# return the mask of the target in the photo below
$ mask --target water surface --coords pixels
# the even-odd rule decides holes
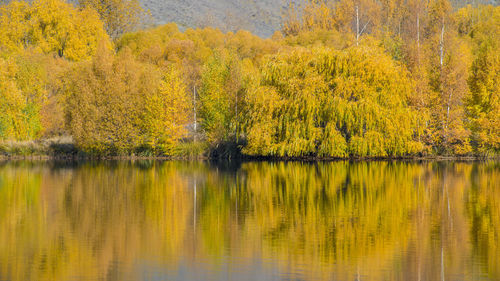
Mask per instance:
[[[92,162],[80,163],[16,161],[0,163],[0,280],[500,280],[500,164],[496,162],[345,162],[311,163],[257,162],[214,164],[202,162]]]

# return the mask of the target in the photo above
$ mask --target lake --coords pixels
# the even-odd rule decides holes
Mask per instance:
[[[0,163],[0,280],[500,280],[500,162],[348,162],[251,162],[233,163],[137,161],[93,162],[14,161]]]

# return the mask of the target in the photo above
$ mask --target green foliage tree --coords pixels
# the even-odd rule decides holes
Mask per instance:
[[[202,126],[207,138],[207,142],[214,143],[223,142],[231,140],[236,140],[236,134],[238,118],[238,107],[242,99],[241,95],[242,89],[240,61],[224,53],[223,55],[216,55],[207,61],[202,74],[202,87],[200,91],[200,117],[202,120]]]
[[[0,57],[0,110],[3,114],[0,114],[0,140],[26,140],[35,138],[41,129],[40,125],[40,121],[38,113],[38,104],[27,96],[25,85],[23,85],[23,72],[13,60],[5,60]]]

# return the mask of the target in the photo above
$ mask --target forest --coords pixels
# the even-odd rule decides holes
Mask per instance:
[[[137,0],[81,0],[76,4],[58,0],[0,1],[0,152],[7,154],[57,153],[56,145],[66,141],[75,149],[71,153],[94,157],[118,156],[173,157],[233,157],[239,154],[250,157],[301,158],[385,158],[442,156],[467,156],[496,157],[500,151],[500,6],[442,0],[309,0],[301,6],[292,6],[284,12],[281,29],[270,38],[262,38],[243,30],[225,31],[210,27],[181,30],[175,23],[153,26],[149,11],[143,9]]]

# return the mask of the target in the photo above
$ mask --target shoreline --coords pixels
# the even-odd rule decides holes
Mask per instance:
[[[243,155],[238,157],[231,158],[202,156],[194,157],[170,156],[98,156],[90,156],[68,155],[60,154],[62,155],[0,155],[0,161],[142,161],[146,160],[153,161],[238,161],[248,161],[291,162],[315,162],[356,161],[364,161],[368,162],[375,161],[500,161],[500,155],[494,156],[445,156],[441,155],[425,156],[397,157],[359,157],[337,158],[311,157],[279,157],[247,156]]]

